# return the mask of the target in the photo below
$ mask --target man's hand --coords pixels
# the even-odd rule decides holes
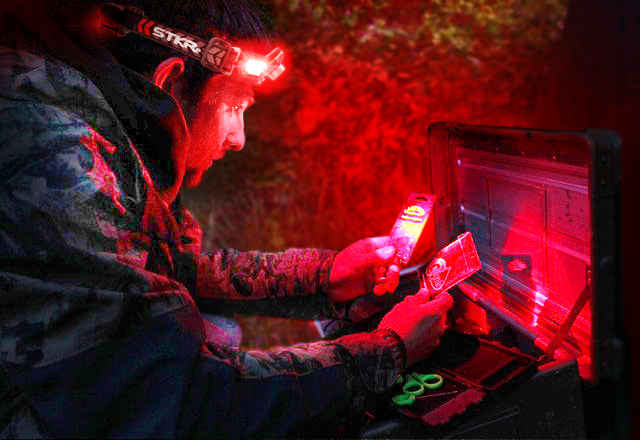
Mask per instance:
[[[338,253],[335,258],[330,274],[330,282],[328,296],[333,302],[342,302],[350,300],[372,291],[379,295],[394,291],[398,285],[400,268],[396,265],[391,263],[395,257],[396,249],[391,245],[389,236],[362,239],[354,243]]]
[[[404,342],[407,353],[407,366],[411,365],[429,355],[438,346],[440,337],[446,328],[446,313],[453,304],[453,298],[446,292],[442,292],[431,301],[427,301],[428,293],[427,289],[422,289],[417,294],[406,297],[403,301],[395,305],[383,318],[378,326],[379,330],[383,328],[394,330]]]

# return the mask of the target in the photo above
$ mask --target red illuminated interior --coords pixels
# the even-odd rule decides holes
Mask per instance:
[[[577,300],[587,285],[591,258],[591,225],[589,207],[588,161],[584,156],[589,151],[588,146],[564,139],[563,161],[558,160],[533,141],[528,144],[512,133],[513,138],[490,137],[484,133],[476,138],[471,134],[448,138],[438,147],[438,138],[432,135],[432,163],[449,162],[453,167],[434,175],[434,190],[450,201],[455,222],[460,229],[472,232],[483,264],[482,276],[472,280],[474,294],[487,300],[535,338],[536,345],[544,352],[571,312]],[[586,301],[559,347],[556,356],[571,356],[578,359],[581,376],[587,379],[593,378],[591,359],[591,304]],[[507,323],[472,303],[460,302],[454,314],[457,326],[465,332],[484,335],[499,332]],[[436,213],[436,221],[446,225],[445,212]]]

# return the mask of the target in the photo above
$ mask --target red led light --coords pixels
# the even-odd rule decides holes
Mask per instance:
[[[244,68],[245,72],[249,75],[256,76],[260,76],[268,69],[268,64],[264,60],[258,59],[249,59],[244,63]]]

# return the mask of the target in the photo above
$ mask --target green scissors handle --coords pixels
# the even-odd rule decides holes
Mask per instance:
[[[406,394],[398,394],[400,395],[393,396],[392,399],[393,403],[397,405],[398,406],[406,406],[410,405],[414,403],[416,398],[414,395]]]
[[[418,396],[423,394],[426,389],[432,390],[439,389],[443,383],[443,377],[437,374],[426,374],[412,373],[408,376],[407,380],[403,386],[403,391],[406,393]]]
[[[428,374],[412,373],[407,375],[402,388],[404,393],[397,395],[392,398],[392,400],[397,406],[405,406],[413,404],[417,396],[423,395],[426,389],[432,390],[439,389],[443,384],[443,377],[437,374]]]

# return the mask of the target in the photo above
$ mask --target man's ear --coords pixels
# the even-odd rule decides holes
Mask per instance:
[[[172,94],[172,84],[183,74],[185,67],[183,59],[175,57],[171,57],[159,64],[155,70],[152,79],[155,85],[165,90],[167,93]]]

